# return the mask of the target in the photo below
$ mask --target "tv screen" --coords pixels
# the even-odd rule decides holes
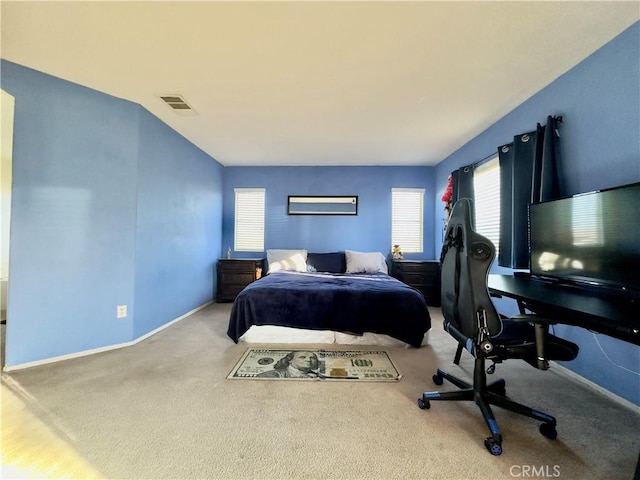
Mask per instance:
[[[626,289],[634,293],[640,292],[640,183],[624,186],[531,205],[530,210],[530,269],[532,274],[576,282],[582,282],[614,288],[622,292]]]

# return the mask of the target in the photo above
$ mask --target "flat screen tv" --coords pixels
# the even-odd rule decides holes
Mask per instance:
[[[587,193],[567,198],[530,205],[530,266],[531,274],[548,278],[605,287],[622,294],[628,293],[634,296],[640,294],[640,182],[615,188]]]

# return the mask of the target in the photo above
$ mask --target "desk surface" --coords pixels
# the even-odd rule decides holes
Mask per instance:
[[[561,324],[573,325],[593,330],[640,346],[640,301],[611,296],[600,295],[596,292],[575,286],[561,285],[526,276],[499,275],[491,274],[488,279],[489,290],[493,293],[516,299],[529,310],[549,317]]]

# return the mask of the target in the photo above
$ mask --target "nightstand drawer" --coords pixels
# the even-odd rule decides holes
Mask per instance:
[[[420,285],[426,285],[428,278],[423,272],[413,272],[409,273],[404,271],[399,279],[405,283],[413,286]],[[429,283],[433,284],[433,280]]]
[[[401,273],[409,274],[413,273],[422,275],[427,274],[432,274],[439,273],[439,262],[433,261],[394,261],[393,265],[394,271],[403,272]]]
[[[222,271],[226,273],[247,274],[254,274],[257,265],[255,261],[242,261],[232,260],[230,261],[227,260],[218,262],[221,267]]]
[[[226,271],[222,270],[220,276],[221,282],[225,285],[239,284],[245,286],[252,282],[256,280],[256,275],[255,268],[247,271]]]

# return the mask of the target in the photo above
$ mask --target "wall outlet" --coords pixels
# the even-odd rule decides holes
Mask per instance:
[[[117,308],[117,318],[123,318],[127,317],[127,306],[125,305],[118,305]]]

